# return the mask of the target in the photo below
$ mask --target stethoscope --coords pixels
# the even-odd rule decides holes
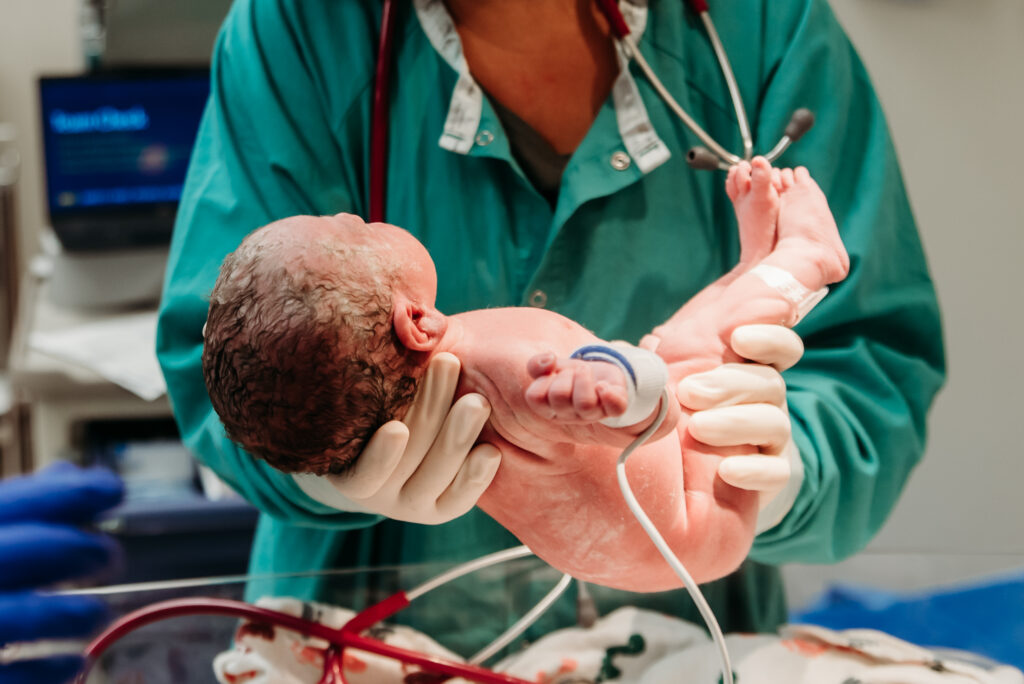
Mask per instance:
[[[638,47],[615,0],[595,0],[608,21],[615,39],[628,57],[635,62],[661,98],[673,112],[704,144],[689,149],[686,162],[696,170],[724,170],[754,156],[754,146],[749,123],[732,67],[709,14],[707,0],[689,0],[689,4],[702,20],[729,90],[743,144],[743,155],[732,154],[717,142],[692,118],[672,96],[651,68]],[[389,125],[389,92],[395,21],[395,0],[383,0],[382,18],[375,76],[371,129],[370,188],[369,217],[371,222],[384,221]],[[794,111],[779,142],[764,155],[770,163],[775,160],[793,143],[803,136],[814,124],[814,115],[809,109],[801,108]]]

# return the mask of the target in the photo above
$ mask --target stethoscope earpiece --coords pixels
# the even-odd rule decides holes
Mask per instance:
[[[719,170],[724,165],[718,156],[705,147],[701,146],[695,146],[688,151],[687,156],[687,163],[692,169],[711,171]]]
[[[815,117],[812,111],[806,108],[800,108],[793,113],[784,133],[792,142],[796,142],[814,125]]]

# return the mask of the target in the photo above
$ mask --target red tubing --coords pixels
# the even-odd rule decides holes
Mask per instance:
[[[388,158],[390,95],[390,83],[395,17],[395,4],[393,0],[383,0],[381,26],[376,67],[372,111],[370,150],[369,222],[383,222],[385,218],[385,210]]]
[[[357,614],[341,628],[343,632],[352,633],[360,633],[375,624],[390,617],[410,605],[410,601],[404,592],[399,592],[378,603],[367,608]]]
[[[156,603],[133,612],[119,619],[101,634],[85,649],[86,665],[76,680],[76,684],[84,684],[92,666],[112,644],[133,630],[164,619],[192,615],[214,615],[240,618],[267,623],[314,637],[318,637],[343,648],[347,647],[392,658],[408,664],[416,665],[427,671],[465,679],[480,684],[532,684],[524,680],[490,671],[473,665],[464,664],[394,646],[354,633],[336,629],[302,618],[232,600],[207,598],[203,599],[179,599]],[[327,661],[334,669],[334,673],[340,674],[338,660],[328,657]],[[331,673],[325,672],[325,681],[330,682]],[[334,682],[344,682],[335,678]]]
[[[628,35],[630,31],[618,6],[616,0],[597,0],[598,6],[609,22],[611,28],[616,38],[621,39]]]

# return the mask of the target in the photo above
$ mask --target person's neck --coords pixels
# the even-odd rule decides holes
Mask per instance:
[[[608,28],[595,3],[590,0],[447,0],[446,5],[453,20],[460,33],[467,33],[498,48],[530,55],[549,52],[566,36],[592,35],[596,37],[609,37]]]
[[[607,21],[591,0],[448,0],[447,5],[461,39],[464,54],[473,77],[486,92],[527,123],[563,155],[573,152],[582,140],[611,89],[618,72],[614,46]]]

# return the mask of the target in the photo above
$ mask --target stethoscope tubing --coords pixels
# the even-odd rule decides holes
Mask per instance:
[[[668,107],[701,142],[704,147],[694,147],[688,152],[687,161],[692,168],[706,170],[724,170],[753,157],[754,145],[751,130],[736,78],[726,51],[709,13],[706,0],[689,0],[690,7],[700,17],[729,91],[743,145],[743,156],[729,152],[699,125],[672,96],[643,56],[615,0],[595,0],[606,18],[616,41],[628,59],[636,64]],[[371,222],[383,221],[385,217],[388,156],[390,88],[395,22],[395,0],[383,0],[381,26],[376,64],[371,125],[369,206],[368,216]],[[783,136],[765,156],[772,163],[813,125],[814,117],[808,109],[798,109],[793,114]]]
[[[381,25],[375,74],[374,92],[372,106],[370,153],[369,218],[370,222],[383,222],[385,217],[388,158],[390,98],[390,83],[395,25],[396,21],[394,0],[383,0]]]

